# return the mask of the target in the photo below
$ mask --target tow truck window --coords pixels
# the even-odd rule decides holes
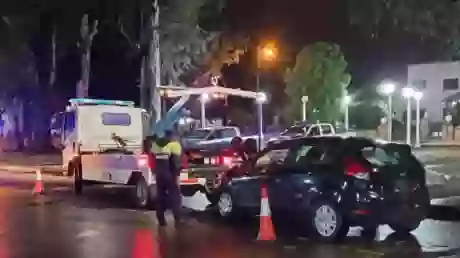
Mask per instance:
[[[103,125],[112,126],[127,126],[131,125],[131,117],[129,114],[125,113],[113,113],[105,112],[101,114],[102,123]]]
[[[56,113],[58,114],[54,114],[51,120],[50,127],[51,133],[54,133],[61,132],[63,123],[64,115],[64,113]]]
[[[64,132],[64,136],[65,138],[74,131],[76,122],[75,123],[76,118],[74,110],[69,112],[65,112],[64,117],[64,127],[63,125]]]

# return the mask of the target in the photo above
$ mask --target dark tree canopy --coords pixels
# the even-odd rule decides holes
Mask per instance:
[[[442,0],[426,0],[422,1],[418,0],[347,0],[350,23],[360,29],[371,38],[376,40],[390,35],[394,36],[403,33],[418,37],[422,40],[433,40],[440,44],[454,56],[458,55],[460,48],[460,17],[458,14],[460,11],[460,1]]]

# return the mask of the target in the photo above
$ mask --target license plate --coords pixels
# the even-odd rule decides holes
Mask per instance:
[[[202,155],[198,154],[192,154],[190,155],[192,159],[198,159],[202,158]]]

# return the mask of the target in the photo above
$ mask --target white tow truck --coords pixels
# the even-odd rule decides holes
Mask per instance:
[[[155,195],[155,178],[149,166],[148,156],[142,153],[144,139],[151,134],[171,129],[181,116],[180,111],[191,95],[197,95],[218,93],[255,99],[259,99],[260,93],[227,88],[216,86],[194,89],[179,87],[159,86],[169,91],[167,97],[180,98],[167,113],[165,117],[151,126],[151,120],[146,110],[133,106],[135,102],[87,99],[71,99],[65,111],[54,116],[52,120],[51,131],[55,143],[62,151],[62,166],[68,176],[73,176],[75,193],[82,194],[85,185],[96,183],[109,184],[120,184],[134,186],[133,197],[134,202],[137,207],[146,207]],[[198,190],[204,192],[207,178],[197,176],[193,170],[183,170],[180,175],[180,182],[182,193],[187,196],[191,196]]]
[[[147,113],[139,108],[135,108],[133,102],[86,99],[71,99],[65,111],[55,116],[52,127],[55,138],[59,137],[62,151],[62,165],[68,176],[74,176],[74,189],[76,194],[82,194],[84,185],[95,183],[102,183],[135,185],[134,200],[136,205],[140,207],[146,207],[150,199],[149,186],[155,183],[154,178],[149,168],[147,156],[142,154],[142,149],[144,130],[144,124],[148,119]]]
[[[65,112],[61,112],[53,118],[52,132],[58,139],[62,152],[62,166],[67,175],[74,177],[74,188],[76,194],[81,194],[85,185],[97,183],[101,184],[120,184],[134,186],[133,201],[137,207],[146,207],[154,196],[155,179],[149,166],[148,156],[142,153],[142,145],[149,128],[149,115],[143,109],[134,107],[134,103],[130,101],[118,101],[87,99],[71,99]],[[204,185],[205,179],[188,180],[188,173],[181,173],[181,184],[188,185]]]

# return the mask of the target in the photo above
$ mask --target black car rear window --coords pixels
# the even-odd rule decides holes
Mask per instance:
[[[361,153],[364,158],[369,162],[374,165],[380,166],[391,165],[400,165],[412,163],[417,162],[415,158],[408,149],[403,146],[389,145],[376,145],[372,146],[368,146],[361,149]]]

